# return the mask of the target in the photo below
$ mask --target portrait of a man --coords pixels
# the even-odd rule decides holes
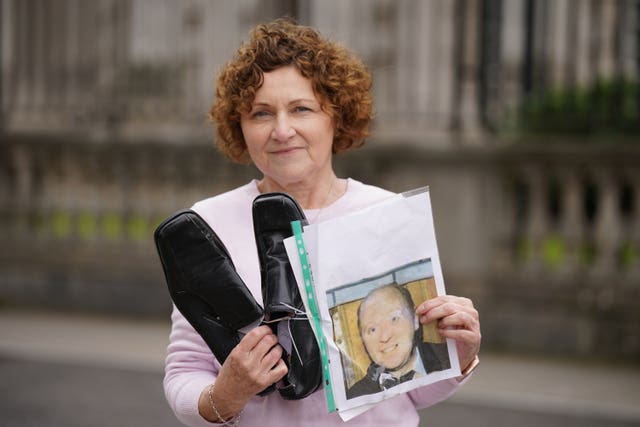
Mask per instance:
[[[422,325],[415,313],[417,304],[439,296],[431,260],[427,258],[329,289],[326,293],[328,307],[332,325],[332,337],[340,356],[340,375],[344,388],[344,395],[347,400],[361,396],[381,392],[404,382],[423,377],[435,372],[451,369],[447,341],[440,334],[435,320]]]
[[[446,342],[426,342],[422,340],[422,326],[414,312],[415,308],[410,292],[404,287],[394,283],[371,290],[363,299],[357,310],[358,331],[366,352],[370,360],[370,364],[364,376],[347,389],[347,399],[384,390],[406,381],[423,376],[430,372],[446,369],[450,367]]]

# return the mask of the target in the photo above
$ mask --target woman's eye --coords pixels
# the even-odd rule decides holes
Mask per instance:
[[[367,330],[367,334],[370,335],[374,334],[376,332],[376,328],[374,327],[372,327]]]
[[[269,115],[269,112],[264,110],[256,110],[258,111],[254,111],[251,115],[252,118],[261,118],[265,117]]]
[[[311,111],[311,109],[305,106],[296,106],[294,109],[295,112],[304,112]]]

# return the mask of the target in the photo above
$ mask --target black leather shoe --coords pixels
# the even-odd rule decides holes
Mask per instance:
[[[297,220],[305,221],[304,213],[294,199],[283,193],[269,193],[258,196],[253,203],[253,223],[260,264],[265,323],[269,324],[277,335],[284,350],[283,358],[290,371],[277,388],[283,398],[292,400],[304,398],[316,390],[322,382],[322,368],[319,348],[310,324],[305,314],[305,310],[286,251],[283,240],[293,235],[290,222]]]
[[[258,324],[262,318],[263,311],[237,273],[227,250],[221,240],[202,218],[195,211],[185,210],[173,215],[162,222],[155,231],[154,237],[171,297],[175,305],[194,328],[202,337],[220,363],[224,363],[230,352],[240,341],[243,335],[239,330],[253,324]],[[275,388],[271,387],[259,394],[266,394]]]

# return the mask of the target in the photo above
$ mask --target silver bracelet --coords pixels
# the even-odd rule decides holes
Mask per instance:
[[[211,384],[208,389],[208,396],[210,405],[217,417],[220,423],[225,426],[230,426],[235,427],[239,425],[239,419],[242,411],[235,416],[229,419],[230,420],[225,420],[221,415],[215,406],[213,402],[213,398],[212,396],[214,384]]]

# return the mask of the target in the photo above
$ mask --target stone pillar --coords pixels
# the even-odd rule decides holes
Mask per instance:
[[[589,2],[578,0],[573,2],[572,6],[576,21],[575,48],[573,52],[574,66],[575,71],[574,80],[577,86],[583,87],[589,84],[593,81],[595,72],[590,59],[590,55],[592,35],[591,34],[592,28],[590,24],[591,20],[591,13],[592,9]]]
[[[15,145],[10,152],[11,156],[11,168],[13,172],[13,178],[14,186],[8,190],[12,197],[12,208],[9,213],[9,222],[11,225],[9,228],[9,236],[18,239],[28,233],[28,219],[31,207],[33,180],[32,169],[33,160],[30,152],[25,146]]]
[[[568,35],[569,12],[569,0],[556,0],[550,3],[549,24],[549,37],[547,38],[549,57],[549,65],[548,69],[551,87],[564,87],[568,80],[567,71],[567,62],[572,59],[568,57],[572,54],[568,50]]]
[[[500,53],[501,61],[501,72],[500,101],[502,112],[514,112],[521,103],[522,97],[522,89],[521,82],[524,63],[525,33],[525,0],[511,0],[502,3],[502,27],[500,33],[500,37],[501,49]]]
[[[562,202],[561,234],[565,243],[565,257],[562,267],[563,273],[570,275],[575,273],[579,267],[579,250],[584,238],[584,219],[582,215],[581,203],[582,199],[582,188],[578,173],[575,169],[566,167],[559,172],[562,191]]]
[[[600,0],[599,31],[597,34],[599,40],[598,59],[597,68],[599,76],[606,78],[610,78],[614,76],[616,65],[616,60],[615,56],[616,48],[616,39],[617,27],[616,12],[618,0]]]
[[[620,218],[618,214],[619,188],[618,184],[612,175],[612,170],[599,170],[594,172],[594,176],[598,187],[597,213],[594,225],[594,235],[597,251],[597,257],[594,272],[600,275],[607,275],[610,277],[617,269],[617,257],[621,239]]]
[[[96,36],[94,49],[96,53],[94,65],[96,72],[97,94],[100,101],[96,108],[98,119],[92,129],[94,138],[101,140],[114,137],[126,113],[124,110],[125,104],[119,102],[117,90],[118,79],[123,77],[121,73],[126,55],[126,46],[128,42],[128,14],[126,10],[128,4],[120,0],[97,0],[94,4],[96,12]]]
[[[628,229],[629,231],[628,237],[633,253],[632,265],[629,271],[629,276],[633,279],[628,282],[631,283],[636,283],[636,285],[640,284],[640,171],[636,168],[628,172],[629,182],[632,187],[631,190],[631,195],[633,202],[633,208]]]
[[[481,5],[479,0],[463,0],[462,17],[462,28],[458,29],[462,37],[459,82],[460,87],[459,122],[459,129],[466,134],[472,134],[481,128],[479,113],[479,82],[478,77],[479,73],[480,47],[479,39],[482,30],[480,26]],[[468,143],[474,145],[480,140],[472,138],[464,138]]]
[[[542,248],[545,236],[548,229],[546,207],[544,174],[540,166],[531,164],[524,167],[524,177],[529,189],[528,209],[525,230],[525,242],[528,246],[529,258],[524,268],[531,273],[537,273],[541,271],[543,267]]]

